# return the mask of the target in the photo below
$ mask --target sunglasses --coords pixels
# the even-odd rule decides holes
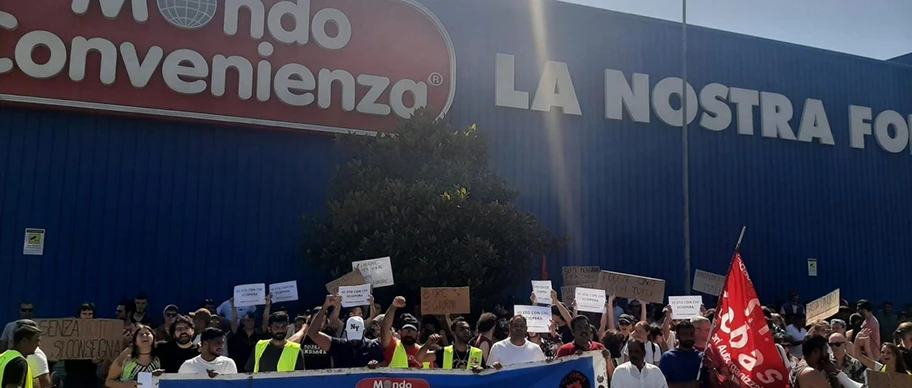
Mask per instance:
[[[174,318],[178,316],[178,314],[176,313],[168,313],[164,315],[169,318]]]
[[[20,308],[21,312],[33,312],[34,310],[34,308]]]
[[[844,345],[846,343],[844,342],[839,342],[835,343],[831,342],[830,344],[829,342],[829,346],[834,347],[840,347]]]
[[[619,322],[619,326],[630,326],[630,323],[624,322]]]

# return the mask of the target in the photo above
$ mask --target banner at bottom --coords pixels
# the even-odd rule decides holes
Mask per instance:
[[[543,362],[510,366],[498,371],[489,370],[477,375],[470,372],[460,371],[429,370],[357,369],[343,369],[286,373],[243,374],[220,376],[213,378],[201,375],[164,375],[154,380],[158,388],[260,388],[317,387],[350,388],[457,388],[486,386],[493,387],[601,388],[608,387],[605,359],[597,351],[580,357],[564,358],[547,363]]]

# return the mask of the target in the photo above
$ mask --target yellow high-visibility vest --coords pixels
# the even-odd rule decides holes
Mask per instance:
[[[477,366],[481,366],[483,355],[481,349],[469,346],[469,358],[466,365],[466,370],[471,370]],[[449,369],[453,369],[454,350],[452,345],[444,348],[444,352],[443,369],[447,370]]]
[[[398,368],[405,369],[409,368],[408,357],[406,350],[403,345],[401,341],[397,341],[397,345],[394,351],[392,359],[388,367],[393,368]],[[425,369],[430,369],[430,362],[424,362],[421,366]]]
[[[0,381],[2,381],[4,371],[8,363],[19,358],[26,360],[26,357],[19,352],[11,349],[4,352],[0,354]],[[30,368],[31,367],[27,367],[27,372],[25,384],[24,388],[33,388],[33,374]]]
[[[276,372],[294,372],[301,349],[299,344],[291,342],[286,342],[276,368]],[[255,349],[255,363],[253,373],[259,373],[260,364],[260,360],[267,347],[270,346],[270,340],[262,340],[257,342]]]

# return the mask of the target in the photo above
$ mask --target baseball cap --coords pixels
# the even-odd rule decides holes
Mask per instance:
[[[352,317],[347,320],[345,328],[346,334],[346,338],[349,340],[362,340],[364,332],[364,320],[360,317]]]

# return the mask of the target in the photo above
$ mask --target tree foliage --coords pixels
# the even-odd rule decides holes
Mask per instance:
[[[504,294],[512,286],[527,280],[538,255],[561,244],[562,240],[553,237],[543,229],[534,216],[513,206],[519,193],[489,168],[488,138],[474,127],[455,129],[442,120],[435,120],[426,110],[418,110],[412,118],[396,127],[393,135],[364,136],[354,135],[339,136],[338,142],[349,161],[337,169],[330,183],[330,197],[323,217],[309,220],[304,237],[305,258],[309,264],[329,271],[332,276],[339,276],[350,270],[352,261],[391,256],[397,290],[410,296],[417,295],[420,287],[447,287],[470,286],[475,305],[486,302]]]

